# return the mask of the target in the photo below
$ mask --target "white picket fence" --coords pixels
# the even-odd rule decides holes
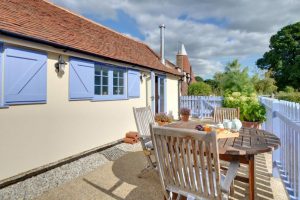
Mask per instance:
[[[213,113],[215,107],[221,107],[222,103],[223,97],[217,96],[181,96],[180,99],[180,108],[187,108],[191,109],[191,113],[193,117],[205,118],[212,117]]]
[[[277,135],[281,141],[281,145],[279,150],[274,151],[273,156],[273,165],[275,170],[273,170],[273,175],[276,176],[276,175],[281,177],[283,181],[291,199],[295,199],[300,200],[300,144],[300,104],[296,103],[269,98],[264,97],[260,97],[260,102],[266,107],[267,113],[267,121],[263,124],[262,128]]]
[[[283,101],[266,97],[259,97],[261,103],[266,107],[267,113],[267,120],[263,123],[262,128],[278,136],[281,141],[281,145],[278,150],[273,152],[273,176],[281,178],[291,199],[300,200],[300,104],[286,101]],[[182,96],[180,99],[180,108],[185,107],[191,109],[192,116],[202,118],[213,117],[213,111],[215,107],[220,107],[222,104],[223,97],[215,96]]]

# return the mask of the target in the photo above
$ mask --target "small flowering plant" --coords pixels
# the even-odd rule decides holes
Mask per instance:
[[[190,111],[192,111],[188,108],[181,108],[180,110],[180,114],[183,115],[190,115]]]
[[[164,113],[157,113],[155,116],[155,121],[158,122],[167,123],[171,123],[172,122],[172,118],[168,116]]]
[[[264,106],[260,104],[257,97],[255,93],[248,95],[242,95],[242,94],[238,92],[234,92],[224,97],[223,104],[224,107],[235,108],[240,108],[240,121],[256,122],[263,123],[266,119],[266,110]]]

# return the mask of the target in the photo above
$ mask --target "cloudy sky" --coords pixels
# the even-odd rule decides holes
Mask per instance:
[[[268,48],[270,36],[275,33],[283,26],[300,21],[300,0],[203,0],[143,0],[51,0],[52,2],[93,20],[124,34],[142,41],[146,43],[159,53],[159,24],[164,23],[166,26],[165,38],[166,52],[166,58],[174,62],[178,47],[178,43],[184,43],[195,73],[205,78],[211,78],[216,71],[222,71],[225,64],[235,58],[239,59],[243,66],[249,66],[251,71],[256,71],[255,62]]]

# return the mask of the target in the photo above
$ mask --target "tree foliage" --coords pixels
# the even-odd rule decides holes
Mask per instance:
[[[215,80],[217,81],[218,85],[218,86],[221,90],[222,91],[226,93],[239,92],[247,94],[253,93],[255,90],[254,91],[254,86],[248,73],[248,68],[246,67],[242,69],[240,64],[237,59],[236,59],[231,62],[227,64],[226,68],[224,73],[219,73],[215,74]]]
[[[263,57],[257,60],[256,64],[259,68],[263,69],[272,70],[274,73],[271,75],[275,78],[278,88],[282,90],[287,84],[297,89],[300,89],[300,22],[292,24],[285,27],[280,30],[274,35],[270,38],[270,50],[264,53]]]
[[[212,90],[211,86],[203,82],[196,82],[198,83],[193,83],[189,85],[188,90],[188,95],[201,96],[207,96],[212,94]]]
[[[218,82],[214,79],[208,79],[204,81],[205,83],[211,86],[212,90],[215,95],[220,95],[220,90],[218,86]]]
[[[271,71],[269,71],[265,73],[263,78],[260,78],[258,74],[254,75],[252,78],[252,82],[257,93],[260,94],[264,94],[271,95],[276,92],[277,88],[275,79],[273,78],[271,78]]]
[[[195,76],[195,80],[198,82],[203,82],[205,80],[203,78],[199,76]]]

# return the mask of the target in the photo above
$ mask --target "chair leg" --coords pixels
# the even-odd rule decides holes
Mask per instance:
[[[221,199],[224,200],[228,200],[229,199],[229,195],[228,194],[224,194],[223,192]]]
[[[233,181],[230,188],[230,196],[233,196],[234,194],[234,181]]]
[[[144,175],[148,173],[154,169],[152,166],[148,165],[142,170],[141,171],[138,175],[138,178],[143,178],[143,174]]]

